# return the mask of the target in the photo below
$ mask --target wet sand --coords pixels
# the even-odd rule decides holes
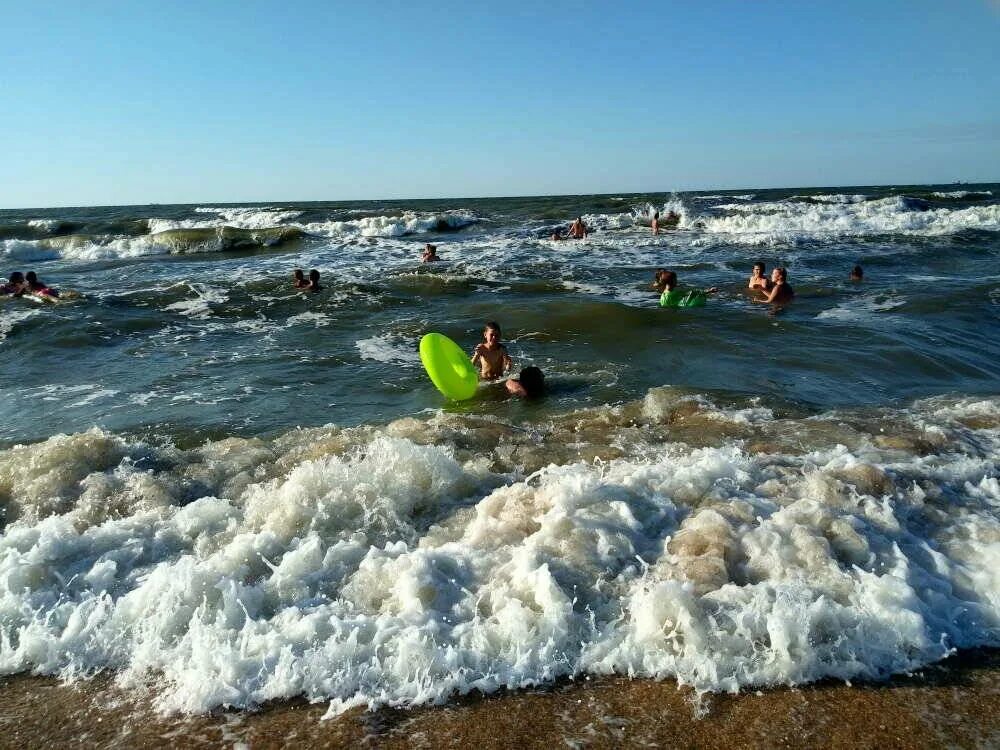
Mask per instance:
[[[220,712],[198,717],[163,717],[155,714],[148,696],[124,693],[106,675],[76,686],[63,686],[55,679],[20,675],[0,680],[0,748],[74,747],[220,747],[278,748],[303,743],[308,747],[464,747],[487,748],[644,747],[725,748],[760,747],[899,748],[984,748],[1000,746],[1000,650],[969,651],[916,674],[877,684],[826,683],[807,687],[707,696],[699,702],[691,691],[669,682],[607,678],[563,682],[549,689],[457,698],[445,706],[404,710],[352,711],[336,719],[322,720],[327,705],[295,700],[276,702],[256,712]]]

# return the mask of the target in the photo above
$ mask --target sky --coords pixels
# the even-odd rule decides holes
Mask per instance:
[[[0,208],[59,206],[568,194],[717,189],[1000,181],[1000,2],[994,0],[839,2],[559,2],[452,3],[231,2],[0,2]]]

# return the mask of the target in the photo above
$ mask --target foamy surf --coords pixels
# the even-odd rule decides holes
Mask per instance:
[[[995,399],[932,399],[901,409],[781,418],[752,404],[733,408],[659,388],[640,402],[580,412],[527,430],[480,417],[405,418],[379,428],[295,430],[271,440],[230,438],[187,450],[152,445],[94,430],[0,452],[0,483],[8,523],[0,547],[0,667],[6,674],[28,670],[74,680],[111,669],[123,686],[153,686],[160,711],[196,712],[304,695],[338,713],[349,707],[437,703],[459,693],[541,685],[563,676],[611,673],[677,679],[702,691],[730,691],[824,679],[880,678],[926,665],[959,648],[997,644],[1000,639],[1000,484],[1000,403]]]

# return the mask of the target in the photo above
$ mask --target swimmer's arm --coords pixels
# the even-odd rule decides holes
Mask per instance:
[[[769,292],[767,291],[761,292],[764,294],[764,298],[756,301],[765,303],[769,303],[774,301],[778,294],[779,286],[775,285]]]
[[[483,345],[482,344],[478,344],[475,349],[472,356],[471,360],[473,364],[478,364],[482,361],[483,355],[482,349]]]
[[[505,346],[504,348],[502,360],[504,373],[508,371],[512,368],[513,363],[511,358]]]

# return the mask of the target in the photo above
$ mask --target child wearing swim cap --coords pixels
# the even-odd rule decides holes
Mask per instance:
[[[483,342],[477,345],[472,356],[472,363],[480,369],[480,380],[493,380],[499,378],[512,367],[512,361],[505,346],[501,342],[501,331],[498,323],[491,321],[486,323],[483,330]]]

